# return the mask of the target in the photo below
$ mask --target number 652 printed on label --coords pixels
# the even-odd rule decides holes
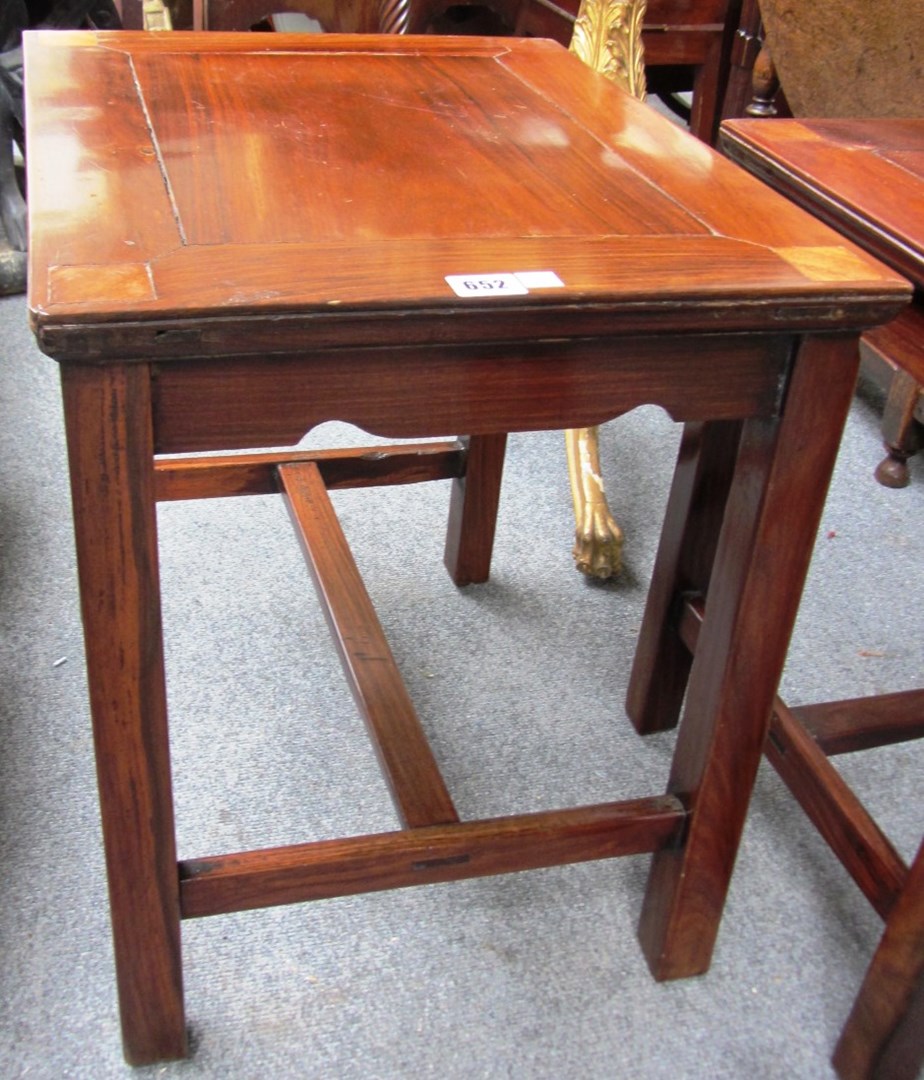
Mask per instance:
[[[518,279],[514,274],[508,273],[500,274],[470,275],[449,275],[444,278],[456,294],[461,297],[472,297],[526,295],[529,291]]]

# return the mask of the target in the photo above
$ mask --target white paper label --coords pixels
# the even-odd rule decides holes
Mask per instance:
[[[472,297],[526,295],[531,289],[562,288],[564,284],[554,271],[544,270],[542,271],[523,271],[516,273],[505,273],[458,275],[448,275],[444,278],[456,294],[461,297]]]
[[[553,271],[546,270],[542,271],[525,271],[517,272],[514,276],[528,289],[555,288],[564,287],[564,284],[558,276]]]
[[[510,273],[497,273],[493,274],[449,275],[444,279],[459,297],[474,297],[524,295],[528,293],[527,287],[520,283],[516,276]]]

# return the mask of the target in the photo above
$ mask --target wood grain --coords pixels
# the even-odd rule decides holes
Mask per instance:
[[[311,462],[317,466],[327,488],[334,489],[414,483],[458,478],[464,474],[467,455],[462,443],[456,440],[450,442],[433,442],[332,450],[306,451],[291,450],[274,453],[218,455],[205,457],[161,458],[155,461],[155,493],[158,501],[173,501],[254,494],[258,495],[275,494],[279,491],[277,471],[280,465]]]
[[[183,913],[186,918],[278,904],[439,882],[652,851],[676,840],[687,817],[679,801],[667,796],[408,830],[184,861],[180,866]]]
[[[767,127],[759,121],[728,121],[723,126],[720,146],[729,156],[766,178],[772,185],[919,285],[924,287],[924,209],[920,196],[924,170],[924,120],[833,119],[829,120],[780,120]]]
[[[916,1080],[924,1066],[924,848],[922,844],[914,861],[904,889],[895,906],[834,1053],[832,1062],[841,1080]]]
[[[68,367],[62,374],[81,601],[115,957],[125,1055],[133,1065],[186,1054],[179,925],[179,903],[166,715],[154,501],[148,372],[142,367],[113,365],[103,370]]]
[[[25,42],[30,206],[30,318],[41,348],[61,361],[89,676],[126,1055],[134,1063],[185,1053],[178,918],[636,852],[656,853],[641,925],[645,951],[658,978],[694,974],[708,966],[777,683],[856,370],[857,333],[898,313],[911,293],[904,280],[547,41],[447,37],[108,33],[32,33]],[[488,571],[506,431],[591,426],[646,403],[690,424],[668,530],[698,543],[688,558],[666,536],[644,639],[662,642],[689,586],[708,593],[667,795],[486,821],[459,822],[327,497],[324,477],[351,485],[368,479],[362,454],[273,453],[261,464],[248,454],[155,466],[154,455],[295,445],[311,426],[337,419],[394,439],[463,434],[461,447],[389,449],[377,477],[392,483],[451,474],[455,486],[446,557],[456,581],[481,580]],[[349,676],[408,830],[176,863],[159,604],[155,499],[263,491],[279,475]],[[562,284],[496,292],[456,295],[445,276],[514,274],[551,270]],[[676,702],[687,671],[656,648],[640,652],[649,683],[663,661]]]
[[[365,721],[401,819],[408,826],[440,824],[459,820],[387,641],[339,523],[316,463],[284,464],[277,469],[286,504],[302,545],[352,693]]]
[[[822,750],[829,756],[892,744],[919,738],[924,734],[924,689],[914,689],[862,698],[847,699],[796,707],[791,710],[795,719],[805,727]]]
[[[648,317],[638,325],[649,332],[746,316],[740,329],[772,329],[789,315],[840,325],[874,323],[900,306],[904,285],[857,250],[847,275],[835,257],[793,260],[790,249],[844,250],[843,241],[705,146],[589,70],[554,42],[395,36],[62,34],[38,32],[27,40],[29,143],[54,147],[54,166],[39,154],[33,166],[39,198],[30,198],[33,318],[43,347],[59,357],[89,359],[87,331],[92,324],[97,350],[110,353],[129,341],[130,321],[149,324],[134,344],[135,355],[170,355],[171,337],[179,355],[227,355],[227,343],[174,325],[180,311],[240,339],[240,317],[286,316],[335,313],[340,343],[359,343],[345,310],[379,320],[398,315],[411,342],[416,320],[431,336],[449,311],[485,329],[516,311],[538,307],[569,315],[592,299],[616,313],[622,305],[642,305]],[[445,275],[512,273],[552,269],[564,285],[478,305],[451,293]],[[63,147],[75,182],[55,185]],[[87,106],[74,117],[72,88],[79,83]],[[759,197],[768,209],[757,216],[747,210]],[[149,343],[161,331],[167,351]],[[113,160],[138,166],[113,171]]]
[[[292,445],[315,425],[336,418],[386,438],[418,438],[460,432],[487,436],[502,431],[554,429],[597,424],[643,404],[659,404],[676,419],[729,419],[777,413],[791,344],[785,336],[760,337],[716,334],[705,336],[627,337],[531,342],[527,349],[513,345],[481,345],[321,351],[297,355],[170,363],[156,369],[153,397],[158,453]],[[362,386],[375,386],[375,393],[357,393]]]
[[[668,787],[691,810],[690,826],[682,849],[658,852],[653,861],[639,932],[652,971],[659,980],[704,972],[708,967],[752,786],[760,760],[825,494],[818,490],[819,477],[830,477],[852,395],[852,380],[840,381],[845,364],[857,367],[859,358],[852,340],[806,339],[794,364],[787,406],[779,420],[746,421],[716,551],[702,631],[691,671]],[[818,396],[826,392],[831,423],[808,439]]]

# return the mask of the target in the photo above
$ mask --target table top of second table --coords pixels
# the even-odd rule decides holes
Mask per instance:
[[[905,275],[919,288],[924,288],[924,119],[861,119],[747,120],[727,121],[721,135],[723,149],[772,184]]]

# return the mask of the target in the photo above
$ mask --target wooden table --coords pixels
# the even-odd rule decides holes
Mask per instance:
[[[765,754],[887,927],[831,1059],[838,1074],[846,1080],[874,1077],[918,1077],[924,1059],[924,843],[910,869],[829,758],[841,753],[869,749],[924,736],[924,691],[924,687],[903,692],[789,708],[776,702]],[[752,171],[908,276],[915,286],[914,303],[889,324],[866,334],[866,344],[886,368],[890,385],[883,426],[890,455],[877,471],[877,477],[908,482],[904,460],[920,441],[914,426],[924,415],[924,120],[879,120],[729,121],[721,129],[722,149]]]
[[[538,40],[48,32],[26,42],[31,236],[31,315],[39,344],[61,365],[87,659],[126,1058],[136,1063],[185,1055],[180,918],[638,852],[655,855],[639,932],[656,978],[688,976],[707,969],[824,496],[854,384],[858,331],[894,315],[908,300],[907,283],[781,198],[768,203],[761,184],[595,74],[555,43]],[[670,725],[687,697],[666,795],[480,821],[459,821],[325,493],[328,486],[451,478],[446,565],[459,585],[487,578],[507,431],[593,425],[644,403],[658,403],[686,426],[628,696],[628,713],[641,729]],[[283,492],[399,813],[398,831],[176,862],[168,747],[155,518],[156,499]],[[464,440],[339,454],[275,453],[173,458],[160,455],[294,444],[313,425],[335,417],[389,438],[465,433]],[[677,626],[687,598],[705,595],[705,616],[692,666]]]
[[[888,391],[881,430],[888,455],[875,472],[885,486],[903,487],[910,481],[906,462],[924,443],[924,119],[874,119],[850,120],[778,120],[766,125],[757,120],[730,121],[722,127],[722,148],[724,152],[909,279],[915,288],[914,301],[897,319],[863,336],[864,370]]]

